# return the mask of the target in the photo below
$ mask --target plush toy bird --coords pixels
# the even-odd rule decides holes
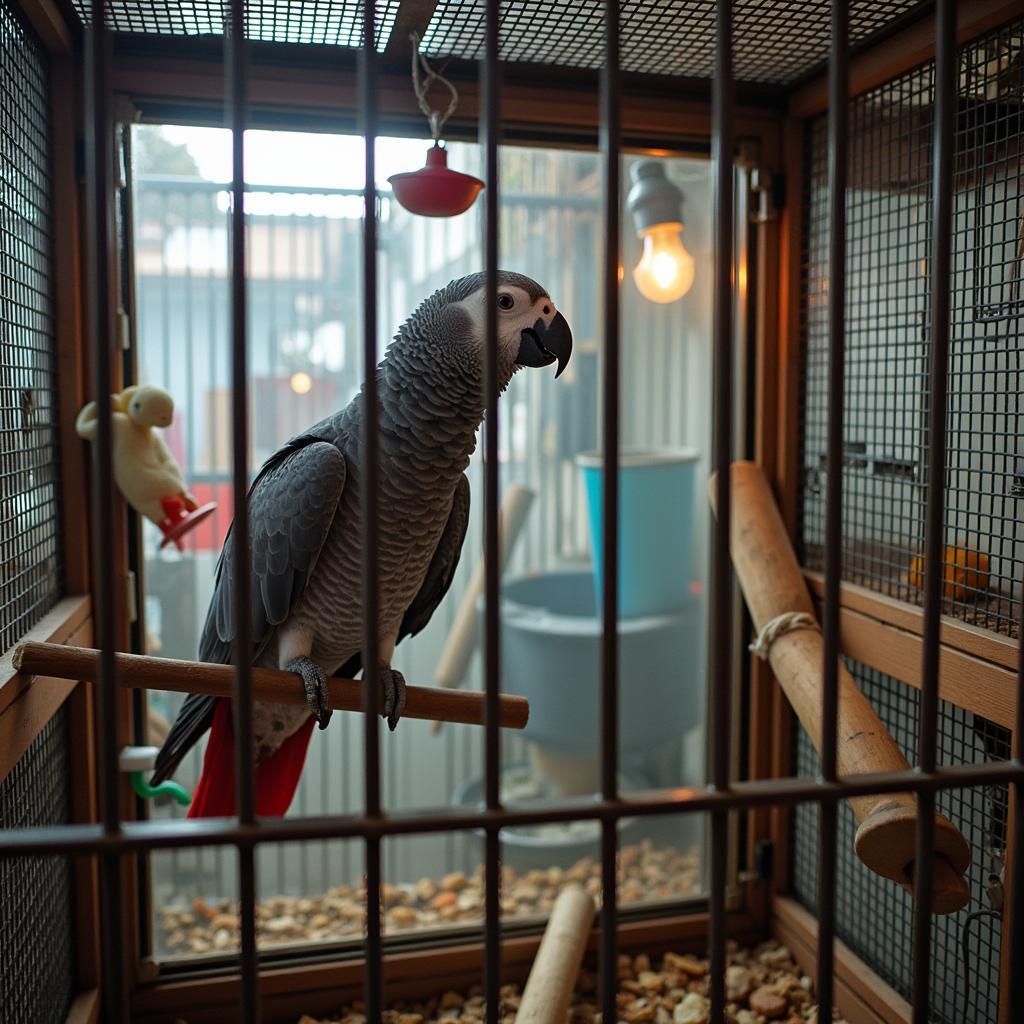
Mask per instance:
[[[212,503],[200,507],[187,488],[180,469],[167,446],[153,427],[168,427],[173,420],[174,404],[171,395],[163,389],[152,385],[133,385],[112,398],[112,459],[115,482],[129,504],[159,527],[164,535],[163,546],[173,541],[181,549],[180,537],[209,515],[217,507]],[[97,433],[96,402],[89,402],[81,411],[76,421],[76,431],[81,438],[94,441]]]
[[[346,408],[292,439],[265,463],[250,490],[248,505],[251,551],[253,664],[297,673],[305,690],[308,705],[254,704],[255,807],[260,815],[284,815],[297,788],[314,720],[324,729],[330,717],[326,679],[333,674],[349,678],[361,670],[363,551],[360,503],[364,390]],[[402,326],[377,369],[380,444],[379,511],[380,612],[377,625],[380,664],[370,667],[382,685],[384,714],[393,730],[405,705],[405,682],[390,665],[396,644],[424,628],[452,583],[470,515],[467,468],[485,408],[482,384],[486,278],[478,273],[456,281],[427,298]],[[557,377],[571,356],[570,326],[542,287],[527,277],[503,271],[499,276],[497,375],[501,392],[519,368],[557,365]],[[208,727],[211,733],[189,817],[231,815],[235,808],[232,718],[228,699],[189,694],[156,760],[153,785],[168,778]],[[218,566],[214,590],[200,642],[201,661],[231,663],[233,547],[229,532]]]

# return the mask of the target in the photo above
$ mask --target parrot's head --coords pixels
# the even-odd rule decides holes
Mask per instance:
[[[543,367],[556,365],[556,378],[565,368],[572,352],[572,333],[566,320],[544,288],[535,281],[518,273],[499,271],[496,300],[499,387],[504,388],[515,372],[524,367]],[[408,322],[421,344],[433,345],[439,360],[449,365],[464,365],[478,377],[482,365],[486,336],[486,282],[484,273],[476,273],[452,282],[426,300]]]

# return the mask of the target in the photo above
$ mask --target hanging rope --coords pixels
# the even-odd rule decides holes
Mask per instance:
[[[420,52],[420,35],[414,32],[409,35],[412,43],[412,76],[413,88],[421,110],[428,119],[430,124],[432,137],[435,144],[439,143],[443,126],[457,108],[459,96],[453,84],[439,73],[433,70],[426,59]],[[451,98],[447,108],[443,113],[432,108],[426,98],[431,86],[435,81],[450,90]],[[421,71],[425,78],[421,79]]]
[[[819,624],[813,616],[807,613],[799,612],[787,612],[779,615],[770,620],[759,632],[755,640],[749,645],[748,649],[763,661],[768,661],[770,650],[775,640],[789,632],[801,629],[820,629]]]

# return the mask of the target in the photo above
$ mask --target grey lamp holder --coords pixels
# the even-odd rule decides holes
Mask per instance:
[[[663,162],[655,160],[642,160],[632,164],[631,173],[633,184],[627,197],[627,207],[633,218],[635,229],[640,234],[659,224],[682,224],[683,192],[667,178]]]

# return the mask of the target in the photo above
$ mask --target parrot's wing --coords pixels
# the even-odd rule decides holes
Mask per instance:
[[[404,615],[398,637],[399,642],[405,637],[417,635],[427,624],[451,586],[459,561],[468,526],[470,509],[470,489],[467,477],[463,474],[456,488],[449,517],[420,589]]]
[[[314,568],[336,512],[346,479],[345,457],[336,446],[309,435],[301,435],[289,442],[265,463],[250,490],[248,501],[252,582],[250,619],[254,659],[271,638],[274,628],[284,622],[301,596]],[[217,567],[214,589],[198,648],[200,661],[227,664],[232,661],[233,621],[232,575],[233,533],[229,530]],[[189,694],[157,757],[153,779],[155,784],[173,773],[187,751],[210,726],[218,698],[206,694]]]

